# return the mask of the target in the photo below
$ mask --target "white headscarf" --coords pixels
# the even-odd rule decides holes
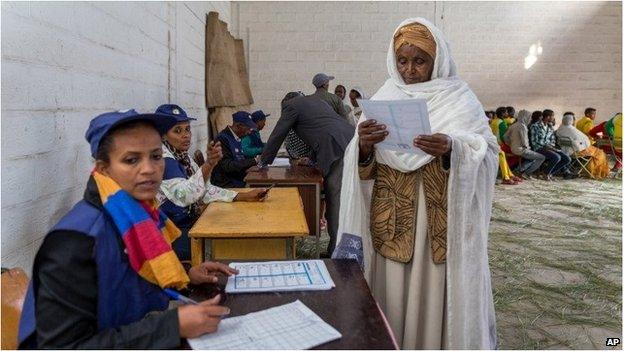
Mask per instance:
[[[357,86],[354,87],[350,89],[353,90],[359,93],[360,97],[360,99],[367,99],[367,95],[366,95],[361,87]]]
[[[393,39],[390,43],[387,58],[387,67],[390,77],[370,100],[396,100],[416,98],[423,98],[427,100],[428,110],[432,133],[443,133],[452,136],[457,133],[461,134],[466,131],[473,131],[486,137],[488,142],[496,143],[496,139],[491,132],[482,106],[467,84],[457,76],[455,64],[450,54],[450,48],[441,31],[428,21],[422,18],[404,20],[397,28],[392,36],[402,27],[416,22],[425,25],[432,34],[436,42],[436,55],[431,80],[426,82],[406,85],[396,66],[396,59]],[[376,152],[377,161],[404,172],[416,170],[432,160],[433,156],[408,154],[384,150]],[[366,119],[361,117],[360,122]]]
[[[449,171],[448,196],[446,283],[447,315],[446,346],[451,349],[491,349],[496,347],[496,331],[487,250],[487,242],[494,184],[498,167],[498,145],[496,137],[492,134],[482,106],[467,84],[457,76],[454,62],[451,57],[449,46],[441,32],[427,20],[420,18],[404,20],[396,29],[414,23],[421,23],[427,27],[436,40],[436,55],[431,80],[423,83],[405,84],[396,67],[393,34],[389,47],[387,58],[387,69],[390,77],[370,100],[398,100],[416,98],[426,98],[432,133],[444,133],[452,138],[451,167]],[[345,151],[337,247],[333,257],[353,257],[352,251],[362,249],[362,259],[366,278],[370,280],[371,264],[374,254],[369,228],[371,196],[373,181],[360,181],[358,170],[359,140],[357,132]],[[432,160],[434,156],[412,154],[376,149],[375,160],[403,172],[414,171]],[[348,253],[340,248],[350,246]],[[366,120],[364,113],[358,123]]]
[[[562,123],[559,127],[556,132],[557,137],[561,138],[562,137],[568,138],[572,141],[573,147],[571,150],[569,147],[562,147],[562,151],[568,155],[587,149],[591,144],[589,138],[583,133],[574,126],[574,115],[567,114],[563,116]]]

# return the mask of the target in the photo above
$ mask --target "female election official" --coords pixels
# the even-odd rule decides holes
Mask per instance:
[[[168,310],[169,296],[164,289],[184,290],[189,284],[212,283],[217,281],[216,274],[233,275],[236,271],[220,263],[205,262],[186,271],[171,248],[171,243],[180,236],[180,231],[156,206],[156,199],[165,167],[161,139],[162,134],[177,122],[173,118],[151,114],[140,114],[133,110],[103,113],[92,120],[86,134],[96,166],[88,180],[84,196],[47,234],[35,258],[32,279],[23,308],[19,330],[20,348],[153,349],[167,349],[180,347],[181,338],[190,338],[215,331],[222,317],[229,314],[229,309],[218,305],[220,296],[196,305],[185,305]]]

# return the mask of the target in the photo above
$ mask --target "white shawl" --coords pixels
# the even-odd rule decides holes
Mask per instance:
[[[498,146],[496,138],[491,132],[482,106],[467,84],[457,76],[455,65],[451,57],[449,47],[441,31],[425,19],[416,18],[403,21],[397,28],[416,22],[425,25],[434,36],[437,46],[432,78],[428,82],[406,85],[396,67],[393,40],[390,41],[387,58],[387,66],[390,77],[371,99],[376,100],[395,100],[415,98],[425,98],[427,102],[432,133],[444,133],[452,138],[451,164],[448,191],[448,223],[446,271],[447,319],[447,347],[451,349],[491,349],[496,347],[495,319],[487,251],[487,244],[494,185],[498,167]],[[360,181],[358,170],[358,135],[357,132],[345,151],[341,196],[340,218],[336,250],[333,257],[354,257],[353,249],[361,249],[365,276],[370,281],[370,265],[374,255],[369,228],[371,194],[374,181]],[[383,150],[375,150],[376,161],[403,172],[414,171],[431,161],[434,157]],[[363,113],[358,123],[367,120]],[[343,233],[351,233],[342,241]],[[348,247],[347,254],[340,247]]]
[[[574,115],[564,115],[562,123],[559,127],[556,132],[557,137],[565,137],[570,139],[573,145],[572,148],[568,147],[562,147],[562,151],[568,155],[572,155],[573,153],[587,149],[591,144],[589,138],[583,133],[574,126]]]

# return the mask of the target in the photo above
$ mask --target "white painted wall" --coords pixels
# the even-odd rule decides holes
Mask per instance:
[[[621,2],[469,2],[233,2],[233,16],[239,17],[238,30],[248,48],[251,85],[256,107],[272,113],[263,134],[268,137],[279,114],[279,103],[286,92],[294,90],[313,92],[311,80],[315,73],[322,72],[337,76],[330,89],[337,84],[362,86],[370,96],[387,80],[386,53],[394,28],[407,17],[426,17],[446,32],[461,76],[470,84],[486,109],[509,105],[530,110],[552,108],[559,118],[566,109],[581,114],[586,106],[597,107],[599,121],[621,110],[622,17]],[[530,46],[539,42],[544,51],[529,71],[524,69],[524,58],[528,55]]]
[[[44,234],[81,196],[92,164],[83,134],[91,118],[102,112],[131,107],[146,112],[165,102],[178,103],[199,119],[194,125],[194,144],[203,149],[206,138],[206,114],[204,99],[204,15],[211,10],[218,11],[226,22],[233,23],[232,32],[245,40],[255,106],[273,114],[264,133],[266,138],[279,114],[279,100],[290,90],[312,91],[311,77],[321,71],[335,75],[336,81],[348,87],[359,85],[372,95],[387,77],[385,57],[392,31],[405,17],[422,16],[431,19],[445,31],[451,43],[461,76],[469,82],[487,109],[509,104],[531,110],[549,107],[560,113],[568,109],[580,113],[588,104],[597,108],[601,119],[621,109],[621,3],[615,2],[272,2],[180,2],[173,3],[156,2],[1,2],[2,89],[1,122],[2,267],[20,266],[28,270]],[[522,65],[530,45],[540,41],[544,52],[528,72]]]
[[[1,122],[2,221],[1,226],[2,267],[20,266],[30,271],[34,255],[47,231],[81,198],[90,171],[93,166],[84,134],[91,118],[103,112],[133,107],[140,111],[152,111],[162,103],[177,103],[198,119],[193,125],[195,146],[204,149],[206,140],[206,115],[204,89],[205,16],[210,11],[220,12],[220,18],[230,23],[230,2],[1,2],[2,89]]]

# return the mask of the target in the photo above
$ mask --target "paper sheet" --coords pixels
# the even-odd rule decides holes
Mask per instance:
[[[269,165],[271,167],[290,167],[290,162],[289,158],[276,157],[273,161],[274,162]]]
[[[336,286],[335,285],[327,269],[325,263],[321,260],[297,260],[295,261],[279,261],[257,262],[233,262],[229,265],[239,271],[239,274],[229,277],[226,287],[226,293],[232,293],[264,292],[275,291],[295,291],[318,290],[328,290]]]
[[[406,100],[394,100],[390,101],[372,100],[358,100],[358,104],[360,104],[367,119],[375,119],[378,123],[386,125],[386,129],[389,133],[385,140],[375,145],[377,148],[397,151],[407,153],[424,154],[424,152],[413,145],[413,139],[419,135],[427,135],[431,134],[431,130],[426,101],[425,99],[410,99]]]
[[[204,335],[198,338],[188,339],[190,346],[194,349],[214,350],[219,349],[290,349],[294,350],[307,349],[341,338],[341,334],[317,315],[300,301],[295,302],[238,317],[227,318],[221,321],[217,332]]]

